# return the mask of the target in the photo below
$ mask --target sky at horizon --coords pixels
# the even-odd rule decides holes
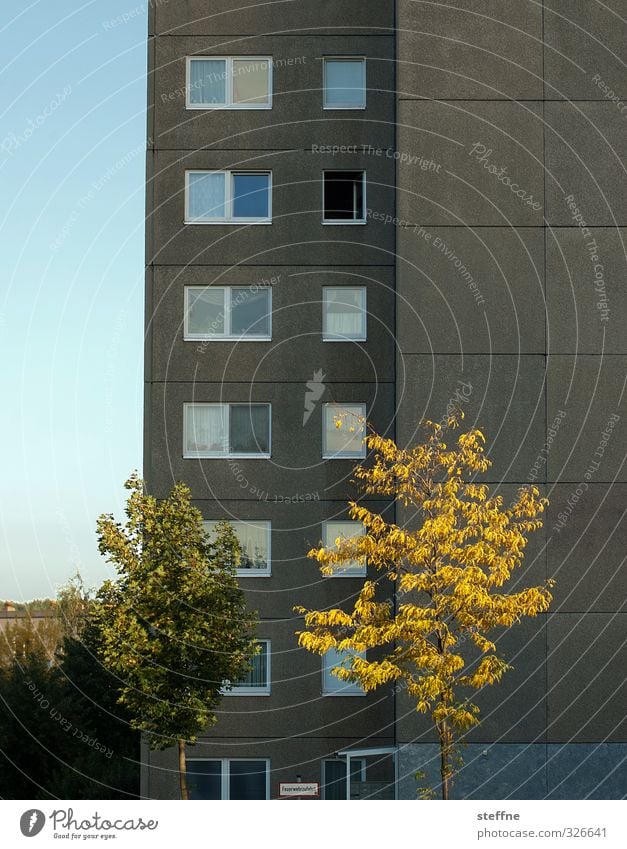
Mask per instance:
[[[122,519],[125,497],[124,480],[141,465],[142,435],[144,216],[147,5],[118,0],[103,3],[60,0],[22,4],[5,0],[0,17],[0,150],[2,280],[0,302],[1,398],[0,426],[6,451],[0,479],[0,597],[18,601],[55,594],[58,587],[79,570],[88,586],[95,586],[114,571],[98,554],[95,526],[99,513],[112,512]]]

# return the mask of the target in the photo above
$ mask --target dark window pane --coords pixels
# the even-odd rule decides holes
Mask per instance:
[[[233,217],[238,218],[267,218],[269,214],[269,176],[254,174],[234,174],[233,179]]]
[[[230,449],[232,453],[269,453],[269,409],[267,405],[233,405],[230,412]]]
[[[221,800],[221,761],[205,761],[187,760],[187,777],[190,799],[207,800]]]
[[[346,800],[347,796],[346,779],[346,761],[331,761],[325,761],[324,767],[325,769],[325,781],[324,796],[325,800]]]
[[[230,792],[229,799],[234,800],[255,800],[266,799],[266,761],[230,761]]]
[[[329,220],[360,220],[364,218],[363,203],[363,172],[333,171],[324,173],[324,219]]]
[[[236,335],[269,335],[269,290],[263,289],[254,292],[249,288],[233,288],[231,294],[231,334]]]

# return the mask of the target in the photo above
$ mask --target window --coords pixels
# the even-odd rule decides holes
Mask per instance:
[[[325,548],[335,548],[337,544],[337,539],[348,539],[358,536],[363,536],[365,532],[363,524],[357,521],[337,521],[327,521],[323,523],[323,543]],[[365,559],[347,561],[340,565],[334,566],[334,572],[333,577],[341,577],[364,576],[367,574]]]
[[[364,443],[365,431],[366,404],[325,404],[323,410],[323,458],[362,458],[366,456],[366,448]]]
[[[184,340],[228,340],[255,341],[271,339],[271,287],[250,286],[246,287],[210,287],[185,287]]]
[[[365,341],[367,337],[366,287],[323,287],[323,341]]]
[[[185,222],[210,224],[239,222],[258,223],[271,223],[271,172],[199,171],[186,171],[185,212]]]
[[[323,101],[324,109],[364,109],[366,105],[366,62],[365,58],[347,57],[323,58],[323,80],[324,94]]]
[[[237,576],[257,577],[269,576],[271,572],[271,523],[267,521],[246,522],[242,521],[230,521],[242,549],[240,564],[237,570]],[[203,525],[207,533],[211,536],[215,531],[217,521],[204,521]]]
[[[225,689],[224,695],[230,696],[249,695],[270,695],[271,691],[270,664],[270,641],[266,640],[261,640],[257,642],[261,651],[252,658],[252,667],[246,677],[240,681],[232,683],[229,689]]]
[[[184,458],[253,457],[270,457],[270,404],[213,404],[191,403],[184,405]]]
[[[332,648],[327,651],[322,657],[322,666],[323,678],[322,689],[323,695],[339,695],[346,696],[365,695],[365,692],[359,684],[342,680],[332,673],[333,669],[340,666],[344,666],[348,667],[347,661],[356,654],[365,658],[365,652],[353,653]]]
[[[323,171],[323,223],[352,224],[365,224],[365,202],[366,188],[364,171]]]
[[[186,108],[191,109],[219,108],[226,109],[269,109],[272,105],[272,57],[252,57],[188,57],[187,64]]]
[[[242,759],[229,759],[209,760],[187,757],[187,779],[190,800],[262,800],[269,799],[269,761],[265,759],[246,760]]]

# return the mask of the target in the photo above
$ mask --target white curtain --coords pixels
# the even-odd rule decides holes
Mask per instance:
[[[226,217],[225,202],[225,179],[226,175],[222,172],[199,172],[195,171],[188,174],[188,217],[193,220],[203,220],[220,219]]]
[[[270,522],[258,522],[254,524],[246,522],[228,520],[231,524],[242,549],[242,556],[239,569],[255,569],[266,570],[268,565],[268,541],[270,526]],[[217,525],[217,521],[204,521],[203,525],[207,533],[213,537]]]
[[[251,524],[244,522],[233,523],[239,541],[242,548],[242,558],[240,568],[259,569],[267,569],[268,553],[268,523]]]
[[[359,536],[363,536],[365,532],[362,522],[346,520],[348,521],[329,521],[324,524],[325,531],[324,546],[329,549],[336,549],[336,540],[349,539]],[[357,574],[361,574],[365,565],[365,561],[355,560],[350,560],[334,567],[334,572],[341,574],[352,573]]]
[[[188,332],[193,335],[219,335],[225,333],[225,323],[224,288],[218,287],[209,287],[202,289],[187,289],[188,303]]]
[[[226,103],[226,60],[192,59],[190,63],[189,98],[190,103],[200,105],[222,105]]]
[[[326,331],[328,335],[352,338],[364,336],[363,320],[364,316],[364,294],[362,289],[343,289],[326,291]]]
[[[339,454],[358,455],[363,452],[363,438],[365,434],[365,423],[361,421],[365,414],[365,405],[328,405],[325,409],[326,451],[330,453]],[[339,418],[342,427],[337,427],[336,422]]]
[[[224,409],[221,405],[211,406],[198,405],[187,408],[186,449],[191,452],[199,452],[224,453],[227,447],[226,442],[225,413]]]

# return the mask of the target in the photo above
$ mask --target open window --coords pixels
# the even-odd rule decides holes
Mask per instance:
[[[327,170],[323,172],[323,223],[338,224],[366,224],[365,206],[366,200],[366,171]]]

